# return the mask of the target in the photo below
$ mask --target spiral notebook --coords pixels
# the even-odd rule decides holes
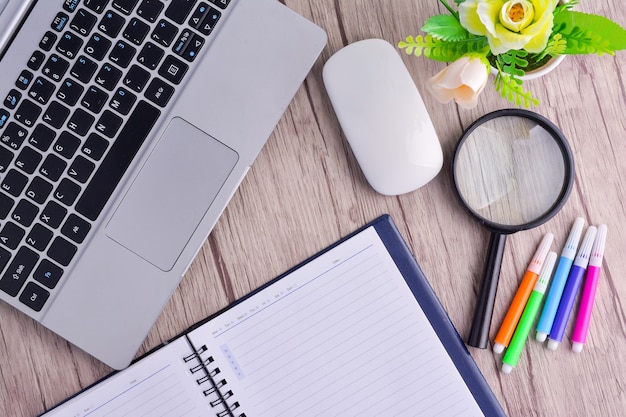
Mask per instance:
[[[389,216],[384,215],[213,316],[195,325],[178,337],[141,358],[129,367],[102,380],[43,415],[47,417],[162,416],[192,417],[209,416],[232,417],[283,416],[505,416],[504,412],[478,369]]]

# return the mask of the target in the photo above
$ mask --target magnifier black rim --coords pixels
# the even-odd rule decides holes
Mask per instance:
[[[574,163],[572,151],[566,138],[557,126],[548,119],[537,113],[524,109],[510,108],[495,111],[487,114],[474,121],[465,131],[457,144],[455,149],[451,166],[453,182],[456,194],[462,205],[470,214],[481,222],[485,227],[494,232],[504,234],[509,234],[536,227],[544,223],[553,217],[562,208],[570,194],[573,187],[574,177]],[[505,116],[515,116],[529,119],[541,126],[549,133],[550,133],[561,150],[564,158],[565,170],[564,187],[553,205],[541,216],[531,222],[519,225],[505,225],[493,222],[485,218],[472,209],[464,198],[459,190],[455,168],[459,151],[467,139],[475,129],[486,122],[496,118]]]

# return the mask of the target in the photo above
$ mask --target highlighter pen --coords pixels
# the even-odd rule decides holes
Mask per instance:
[[[591,250],[597,231],[596,226],[590,226],[587,230],[567,280],[566,284],[555,318],[548,340],[548,349],[555,351],[562,340],[574,303],[577,294],[588,263]]]
[[[561,256],[558,263],[542,312],[537,325],[536,341],[544,342],[550,332],[556,313],[566,282],[569,273],[575,257],[582,233],[584,225],[584,218],[578,217],[575,221],[572,227],[565,245],[562,250]]]
[[[548,286],[556,260],[557,256],[555,252],[551,251],[547,256],[539,278],[530,296],[508,348],[503,358],[502,371],[508,375],[517,364],[524,346],[537,314],[540,308],[542,300]]]
[[[597,235],[592,250],[586,275],[576,322],[572,336],[572,350],[577,353],[581,352],[586,341],[590,321],[594,303],[605,247],[607,228],[605,224],[598,226]]]
[[[501,326],[496,336],[493,349],[495,353],[502,353],[504,349],[509,343],[528,299],[536,282],[550,247],[554,238],[553,234],[547,233],[542,240],[537,249],[527,269]]]

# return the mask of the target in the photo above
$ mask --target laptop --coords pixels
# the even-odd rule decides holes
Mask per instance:
[[[0,0],[0,64],[0,298],[113,368],[122,369],[129,364],[249,168],[267,140],[327,41],[324,31],[275,0]]]

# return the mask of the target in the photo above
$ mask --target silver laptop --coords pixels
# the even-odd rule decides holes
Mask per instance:
[[[276,125],[327,41],[325,32],[275,0],[0,0],[0,44],[0,281],[0,298],[107,364],[118,369],[128,365],[252,163]]]

